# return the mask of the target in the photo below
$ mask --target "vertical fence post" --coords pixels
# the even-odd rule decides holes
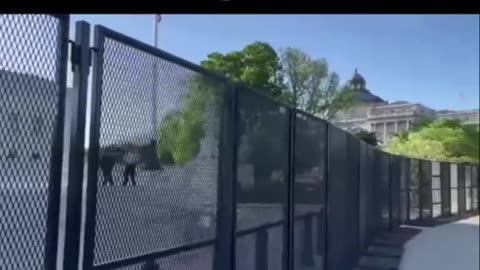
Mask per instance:
[[[84,179],[83,175],[85,148],[84,150],[85,136],[85,128],[88,80],[88,76],[91,58],[90,49],[90,25],[84,21],[76,22],[75,39],[72,51],[73,87],[69,101],[70,109],[71,113],[69,131],[68,180],[66,210],[65,240],[64,248],[63,269],[78,269],[79,263],[80,242],[83,187]]]
[[[288,166],[287,189],[287,199],[285,211],[285,220],[286,220],[284,228],[284,246],[283,253],[284,255],[282,263],[284,270],[289,270],[293,269],[294,263],[294,255],[293,250],[295,245],[294,242],[294,214],[294,204],[295,160],[296,127],[296,109],[289,108],[289,141],[288,158],[289,162]]]
[[[433,161],[428,161],[429,166],[428,167],[428,172],[429,172],[428,176],[428,180],[430,180],[430,182],[428,192],[430,199],[430,219],[433,219],[433,211],[434,207],[433,194]]]
[[[95,235],[96,219],[98,167],[100,145],[99,141],[100,137],[101,104],[103,75],[104,45],[105,39],[102,26],[95,26],[94,31],[94,50],[92,78],[91,104],[89,141],[90,143],[88,152],[87,179],[85,229],[83,251],[83,270],[89,270],[93,267],[94,261]]]
[[[424,176],[422,162],[421,160],[418,160],[418,189],[417,193],[418,199],[418,209],[419,213],[418,214],[418,220],[423,220],[423,206],[424,204],[423,187]]]
[[[215,253],[214,270],[235,269],[235,249],[236,215],[236,194],[237,156],[238,108],[238,87],[232,87],[227,90],[225,94],[222,127],[220,143],[220,147],[218,187],[217,228],[217,241],[215,247]]]
[[[392,174],[392,164],[393,160],[391,155],[390,154],[386,154],[386,155],[388,159],[388,187],[389,193],[388,191],[389,199],[389,203],[388,201],[389,207],[389,224],[388,228],[390,232],[391,231],[393,230],[393,214],[392,216],[393,210],[393,193]]]
[[[46,270],[52,270],[56,269],[57,256],[59,251],[58,246],[60,207],[63,156],[65,115],[66,111],[66,85],[68,53],[69,19],[69,15],[58,15],[61,25],[57,35],[58,48],[57,57],[58,63],[56,73],[60,75],[58,81],[59,91],[58,95],[57,112],[55,119],[55,128],[53,134],[53,142],[50,148],[51,153],[50,164],[50,176],[48,188],[47,217],[45,244],[44,266]]]
[[[330,124],[326,123],[325,126],[325,139],[324,141],[325,145],[324,152],[325,150],[324,156],[325,160],[324,161],[325,171],[324,175],[325,179],[324,194],[324,217],[323,224],[324,232],[323,230],[324,236],[324,250],[322,258],[323,260],[321,267],[321,269],[327,269],[328,251],[328,220],[330,211],[329,202],[329,195],[328,191],[329,185],[330,169],[329,171],[330,163]]]
[[[466,206],[466,198],[465,177],[465,167],[463,163],[459,163],[458,165],[457,163],[457,184],[458,196],[457,194],[458,202],[458,214],[461,215],[465,214]]]
[[[445,162],[441,162],[440,164],[441,186],[441,215],[445,217],[450,215],[451,211],[450,210],[451,203],[450,184],[450,164]]]

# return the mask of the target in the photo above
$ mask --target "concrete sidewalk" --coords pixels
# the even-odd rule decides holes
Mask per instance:
[[[400,270],[424,270],[428,269],[435,270],[476,270],[480,269],[479,258],[480,233],[479,216],[475,216],[470,218],[453,223],[431,228],[422,228],[423,231],[405,245],[405,251],[400,266]]]

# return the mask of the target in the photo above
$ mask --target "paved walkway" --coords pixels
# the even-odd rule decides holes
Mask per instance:
[[[411,240],[405,246],[405,251],[400,266],[400,270],[424,270],[428,269],[435,270],[480,270],[479,257],[480,234],[479,215],[471,218],[440,226],[431,228],[423,228],[421,233]]]

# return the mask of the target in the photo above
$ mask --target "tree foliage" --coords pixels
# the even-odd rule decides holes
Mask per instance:
[[[222,103],[221,94],[222,86],[209,80],[196,76],[188,82],[188,91],[183,98],[183,105],[180,110],[170,112],[163,120],[162,125],[159,130],[159,142],[157,145],[157,152],[163,164],[176,164],[183,165],[192,160],[197,156],[200,150],[201,139],[206,135],[205,124],[208,114],[208,108],[212,109],[213,113],[218,114]]]
[[[347,86],[340,87],[340,82],[339,77],[336,73],[331,71],[327,62],[325,59],[314,59],[303,51],[295,48],[287,48],[281,51],[281,60],[283,76],[286,85],[285,98],[291,105],[299,109],[318,116],[323,119],[329,120],[339,111],[352,105],[353,101],[353,93],[349,90]]]
[[[417,130],[400,136],[396,136],[386,148],[387,151],[396,154],[404,155],[419,158],[437,160],[441,160],[461,162],[462,161],[475,162],[479,162],[480,157],[479,144],[480,138],[478,130],[473,127],[462,125],[459,121],[453,120],[438,120],[425,125]]]
[[[274,48],[264,42],[253,42],[240,50],[224,54],[216,52],[208,55],[207,59],[201,62],[202,66],[211,71],[221,74],[236,82],[241,82],[275,100],[290,105],[298,104],[298,108],[327,119],[346,106],[350,105],[349,91],[339,87],[339,80],[338,75],[330,71],[327,62],[323,60],[314,60],[300,50],[289,48],[283,51],[280,57]],[[195,158],[200,150],[200,143],[205,134],[205,123],[208,117],[207,111],[211,106],[218,108],[221,103],[220,87],[216,86],[211,83],[197,77],[188,82],[188,92],[184,98],[184,104],[180,110],[171,112],[163,121],[159,131],[159,142],[157,146],[157,151],[163,163],[185,164]],[[265,163],[261,166],[267,171],[278,167],[278,162],[272,158],[258,158],[264,156],[263,149],[281,149],[283,141],[274,139],[267,127],[286,120],[286,114],[282,113],[279,105],[267,106],[263,103],[249,102],[240,105],[239,133],[248,135],[245,141],[249,146],[245,156],[248,161],[258,164]],[[249,91],[243,88],[242,94]]]
[[[281,72],[281,66],[279,61],[279,57],[276,52],[268,43],[262,42],[254,42],[241,50],[223,54],[217,52],[209,54],[207,59],[201,62],[202,66],[209,70],[220,73],[222,75],[226,76],[234,81],[242,82],[263,93],[275,99],[280,99],[284,92],[284,87],[282,83]]]

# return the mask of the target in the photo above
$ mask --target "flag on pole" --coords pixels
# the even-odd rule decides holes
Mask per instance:
[[[155,17],[155,21],[156,23],[160,23],[161,21],[161,14],[156,14]]]

